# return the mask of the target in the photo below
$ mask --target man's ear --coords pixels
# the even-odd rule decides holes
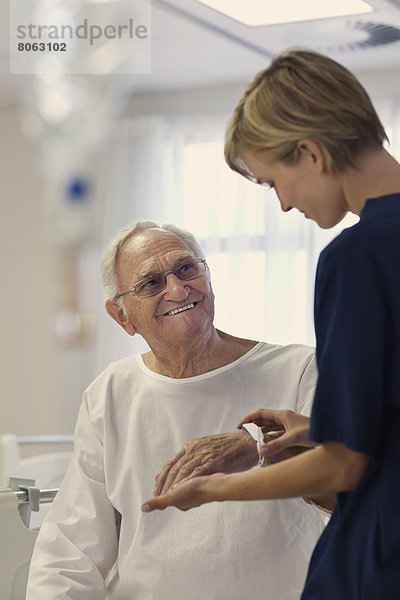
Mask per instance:
[[[321,172],[325,171],[325,160],[320,148],[319,144],[309,139],[302,139],[297,142],[297,146],[302,156],[310,158],[312,162],[318,169]]]
[[[123,307],[114,299],[110,299],[105,302],[105,308],[110,317],[114,319],[129,335],[134,336],[136,332],[135,328],[128,317],[125,313]]]

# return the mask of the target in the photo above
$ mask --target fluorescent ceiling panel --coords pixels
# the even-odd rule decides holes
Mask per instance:
[[[284,23],[319,19],[369,13],[374,10],[368,3],[362,0],[290,0],[206,0],[197,0],[200,2],[230,17],[247,25],[254,26],[270,25]]]

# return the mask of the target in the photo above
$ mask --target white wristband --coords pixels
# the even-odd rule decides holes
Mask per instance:
[[[264,438],[263,433],[261,428],[254,423],[248,423],[241,425],[250,435],[257,443],[257,450],[259,455],[259,459],[257,467],[261,467],[264,462],[264,457],[260,455],[260,447],[264,445]]]

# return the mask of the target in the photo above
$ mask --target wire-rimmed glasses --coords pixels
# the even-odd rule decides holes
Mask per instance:
[[[115,300],[129,293],[133,293],[140,298],[146,298],[157,294],[164,290],[167,284],[167,275],[174,274],[180,281],[189,281],[200,277],[205,271],[207,267],[206,259],[201,258],[190,258],[181,262],[172,269],[166,271],[151,275],[137,282],[131,289],[116,295]]]

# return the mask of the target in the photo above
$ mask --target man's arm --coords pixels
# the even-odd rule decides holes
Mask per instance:
[[[28,581],[26,600],[58,600],[79,599],[103,600],[106,596],[105,578],[117,558],[118,540],[116,514],[106,496],[105,485],[81,475],[75,458],[40,530],[32,557]]]
[[[28,581],[26,600],[63,600],[76,599],[104,600],[106,595],[105,578],[117,558],[118,546],[118,526],[116,522],[116,513],[107,496],[102,463],[102,446],[92,426],[87,404],[84,400],[81,407],[75,434],[75,446],[74,457],[65,478],[40,530],[33,553]]]
[[[233,473],[249,469],[257,464],[259,458],[255,441],[251,437],[246,431],[241,431],[207,436],[187,442],[181,450],[165,463],[162,470],[155,478],[154,496],[165,494],[172,486],[187,478],[213,474],[218,472]]]

